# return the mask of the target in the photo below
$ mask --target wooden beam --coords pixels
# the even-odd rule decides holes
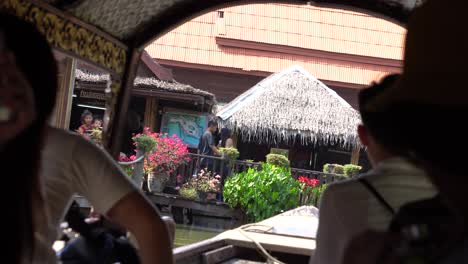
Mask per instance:
[[[177,263],[194,263],[194,258],[198,258],[199,255],[204,252],[225,246],[227,245],[224,240],[215,237],[210,239],[205,240],[192,244],[176,248],[173,251],[174,258]]]
[[[123,135],[127,120],[127,114],[134,81],[138,65],[141,55],[141,51],[132,47],[128,53],[124,71],[121,80],[112,81],[110,88],[111,96],[106,103],[106,108],[104,119],[104,124],[103,139],[104,145],[111,155],[116,159],[119,157]]]
[[[158,112],[159,101],[157,98],[151,97],[147,97],[146,99],[146,103],[144,117],[144,125],[145,127],[149,127],[151,131],[155,131],[156,129],[157,120]]]
[[[215,264],[220,263],[238,256],[239,251],[237,247],[231,245],[227,245],[227,246],[215,249],[211,251],[206,252],[202,254],[202,263],[205,264]]]
[[[70,121],[71,110],[72,102],[72,96],[74,88],[75,71],[76,65],[76,59],[69,57],[64,57],[58,63],[59,69],[58,78],[58,82],[59,86],[58,88],[55,109],[51,121],[51,125],[55,127],[64,129],[68,129]]]
[[[356,165],[358,165],[359,161],[360,151],[360,147],[354,147],[352,151],[351,159],[350,163]]]
[[[143,51],[141,58],[142,61],[155,76],[159,79],[165,81],[169,81],[173,80],[172,70],[169,69],[162,66],[154,59],[145,51]]]
[[[184,208],[189,208],[195,210],[202,211],[212,216],[224,218],[228,218],[241,219],[242,217],[238,211],[231,208],[225,203],[215,202],[205,202],[189,200],[182,197],[163,193],[155,193],[147,196],[152,202],[161,205],[168,206],[172,206]]]

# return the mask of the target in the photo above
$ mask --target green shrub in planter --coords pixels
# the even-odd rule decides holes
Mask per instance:
[[[343,175],[344,173],[344,166],[339,164],[333,164],[335,165],[334,168],[333,172],[334,174],[338,174]]]
[[[357,176],[362,168],[363,167],[356,165],[352,164],[348,164],[344,166],[344,174],[349,177],[352,177]]]
[[[290,167],[290,161],[285,156],[278,154],[268,154],[266,157],[266,162],[269,164],[275,165],[280,167],[284,167],[286,168]]]
[[[328,173],[340,174],[343,175],[344,173],[344,166],[339,164],[327,164],[329,163],[325,164],[323,168],[323,172]]]
[[[232,166],[239,156],[240,155],[238,150],[235,148],[220,148],[219,150],[222,154],[224,158],[226,158],[229,162],[229,164],[232,168]]]
[[[181,195],[184,198],[191,200],[197,200],[198,198],[198,193],[196,189],[194,188],[188,187],[184,187],[179,190],[180,197]]]
[[[132,139],[136,144],[137,147],[144,151],[145,154],[149,154],[152,150],[153,151],[157,144],[157,143],[156,139],[150,136],[144,134],[141,134],[134,136]]]

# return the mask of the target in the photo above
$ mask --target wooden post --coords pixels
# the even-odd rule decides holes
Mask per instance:
[[[354,147],[352,151],[351,159],[350,163],[356,165],[358,165],[359,161],[360,151],[360,147],[358,146],[356,147]]]
[[[232,135],[231,137],[233,141],[233,147],[236,148],[237,148],[238,140],[239,136],[237,132],[236,131],[232,131]]]
[[[158,107],[159,101],[157,98],[151,97],[147,97],[146,100],[145,112],[144,117],[144,126],[150,128],[150,130],[154,132],[156,129],[157,120],[158,112]]]
[[[65,57],[58,62],[59,69],[58,78],[58,82],[59,86],[58,88],[55,109],[52,115],[50,122],[51,125],[58,128],[67,129],[69,128],[71,111],[72,103],[72,98],[74,87],[75,79],[76,59],[69,57]]]

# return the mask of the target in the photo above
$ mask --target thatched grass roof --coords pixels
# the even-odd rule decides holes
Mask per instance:
[[[108,74],[101,74],[93,73],[86,71],[78,69],[76,69],[75,72],[75,80],[83,82],[92,83],[100,83],[107,84],[110,80],[110,75]]]
[[[148,78],[136,77],[134,84],[135,88],[152,89],[157,89],[161,91],[173,92],[178,93],[193,94],[203,96],[210,99],[210,100],[214,100],[215,98],[214,94],[195,88],[190,85],[179,83],[175,81],[171,82],[164,81],[153,78]]]
[[[260,143],[275,144],[282,142],[288,144],[298,140],[303,145],[336,143],[346,147],[359,146],[356,129],[360,121],[359,114],[342,98],[302,68],[297,65],[282,72],[271,75],[235,99],[216,115],[222,120],[221,124],[238,132],[243,140]]]
[[[215,95],[206,91],[195,88],[190,85],[179,83],[175,81],[170,81],[172,82],[159,80],[155,78],[143,77],[136,77],[134,83],[134,88],[139,89],[151,90],[167,92],[172,93],[176,93],[189,94],[201,96],[210,101],[216,102]],[[85,71],[78,69],[75,72],[75,80],[79,82],[92,83],[98,85],[107,85],[110,81],[110,75],[106,74],[98,74]]]

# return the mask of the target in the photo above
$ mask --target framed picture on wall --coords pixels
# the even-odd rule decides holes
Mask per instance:
[[[166,134],[170,136],[175,135],[179,137],[185,143],[191,148],[197,148],[201,137],[206,129],[209,118],[208,114],[204,113],[190,112],[180,111],[169,109],[170,110],[165,110],[162,116],[162,120],[160,133]]]

